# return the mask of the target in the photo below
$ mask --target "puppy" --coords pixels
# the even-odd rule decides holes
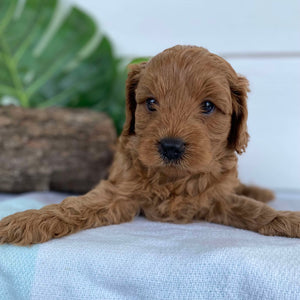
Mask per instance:
[[[274,198],[271,191],[243,185],[239,181],[237,175],[237,155],[245,151],[249,137],[247,130],[247,103],[248,81],[234,71],[228,62],[203,48],[192,46],[176,46],[162,52],[149,61],[131,66],[127,81],[126,92],[126,121],[120,137],[109,177],[84,196],[66,198],[62,203],[47,206],[39,210],[30,210],[9,216],[0,221],[0,242],[24,245],[45,242],[53,238],[58,238],[85,229],[131,221],[137,215],[141,213],[149,220],[165,222],[185,223],[202,220],[249,230],[264,234],[291,237],[300,237],[300,212],[277,211],[263,203]]]

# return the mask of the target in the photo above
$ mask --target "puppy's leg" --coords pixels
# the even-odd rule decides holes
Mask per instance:
[[[108,181],[102,181],[95,189],[83,196],[75,197],[68,197],[59,204],[48,205],[39,210],[30,210],[22,212],[6,217],[0,221],[0,244],[7,243],[24,246],[32,244],[45,242],[53,238],[58,238],[85,229],[130,221],[138,213],[139,209],[138,204],[133,200],[125,196],[121,195],[117,188]]]
[[[219,201],[217,200],[213,203],[204,219],[210,222],[222,224],[253,231],[266,235],[275,236],[300,237],[300,212],[278,211],[275,210],[263,203],[244,196],[234,195]]]
[[[238,187],[236,189],[236,193],[239,195],[248,196],[246,197],[252,198],[258,201],[265,202],[267,202],[273,200],[275,196],[273,192],[271,190],[250,185],[245,185],[241,183],[240,183]]]

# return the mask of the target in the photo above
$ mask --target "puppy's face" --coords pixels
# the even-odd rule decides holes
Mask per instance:
[[[148,62],[133,67],[127,82],[127,118],[123,133],[134,136],[139,160],[147,167],[155,168],[164,173],[172,175],[187,173],[208,172],[214,161],[220,159],[229,150],[240,152],[245,148],[247,142],[246,121],[247,114],[246,105],[247,81],[243,78],[238,76],[226,61],[202,48],[183,46],[176,46],[157,55]]]

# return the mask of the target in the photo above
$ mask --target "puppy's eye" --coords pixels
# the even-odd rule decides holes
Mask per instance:
[[[203,114],[209,114],[213,112],[215,108],[215,106],[212,102],[207,100],[208,101],[204,101],[201,105],[201,109]]]
[[[156,100],[152,98],[148,98],[146,101],[146,105],[148,110],[151,111],[156,111],[155,106],[156,104],[157,106],[157,102]]]

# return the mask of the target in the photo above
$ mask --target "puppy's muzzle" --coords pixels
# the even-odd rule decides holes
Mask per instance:
[[[177,138],[164,138],[159,141],[158,146],[158,151],[160,155],[165,162],[176,162],[181,159],[185,151],[185,144],[181,139]]]

